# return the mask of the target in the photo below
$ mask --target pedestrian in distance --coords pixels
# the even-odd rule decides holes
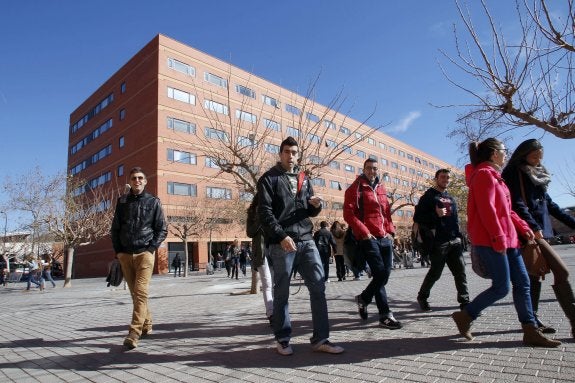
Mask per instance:
[[[558,347],[562,342],[546,338],[538,329],[533,312],[529,289],[529,278],[522,258],[520,254],[518,232],[524,239],[533,239],[534,235],[528,224],[518,216],[512,208],[509,190],[501,176],[500,172],[505,160],[507,151],[502,142],[494,138],[489,138],[479,143],[473,141],[469,146],[470,163],[465,168],[466,182],[469,188],[467,209],[468,217],[468,231],[473,250],[479,256],[491,280],[491,286],[482,292],[460,311],[456,311],[452,315],[460,334],[472,341],[471,323],[478,318],[482,311],[507,295],[512,284],[514,306],[523,330],[523,344],[541,347]]]
[[[117,202],[111,229],[112,246],[121,265],[123,276],[129,288],[133,303],[132,319],[129,328],[128,335],[123,342],[125,349],[132,349],[136,348],[141,337],[152,333],[152,317],[148,302],[149,283],[152,275],[155,259],[155,253],[167,235],[167,226],[160,200],[145,190],[147,183],[147,178],[141,167],[134,167],[129,174],[130,192],[121,196]]]
[[[323,267],[324,273],[324,280],[327,284],[329,281],[329,272],[330,260],[332,256],[332,250],[335,254],[337,251],[337,245],[333,236],[331,232],[327,229],[328,223],[325,221],[320,221],[320,229],[315,232],[313,236],[316,246],[318,249]]]
[[[554,280],[553,288],[556,298],[571,324],[571,335],[575,339],[575,298],[572,287],[569,281],[569,271],[565,264],[548,242],[554,235],[550,217],[555,218],[575,230],[575,218],[566,213],[552,200],[547,191],[552,176],[542,164],[543,154],[543,146],[537,139],[529,139],[522,142],[515,150],[503,171],[502,176],[510,190],[514,211],[525,221],[534,232],[535,240],[539,245],[546,262],[553,274]],[[542,284],[540,275],[529,275],[530,281],[530,292],[533,310],[538,327],[544,333],[555,333],[555,329],[544,325],[539,319],[538,314],[540,296]]]
[[[364,320],[368,319],[368,305],[375,299],[379,314],[379,323],[381,327],[394,330],[402,327],[401,323],[395,319],[388,303],[386,288],[393,266],[393,240],[395,229],[391,216],[390,208],[385,187],[378,177],[378,168],[376,159],[369,158],[364,162],[363,172],[345,191],[343,215],[346,222],[351,227],[354,238],[359,242],[359,247],[369,267],[372,279],[360,295],[355,297],[360,318]]]
[[[268,246],[268,259],[274,282],[274,305],[272,325],[277,344],[276,348],[279,355],[292,355],[293,351],[290,342],[292,331],[288,303],[291,272],[295,264],[310,294],[311,313],[313,325],[313,332],[310,342],[314,351],[336,354],[341,353],[345,350],[329,341],[329,326],[323,267],[312,234],[313,224],[310,218],[318,215],[322,207],[322,199],[315,194],[307,176],[298,169],[297,162],[300,154],[297,141],[292,137],[288,137],[280,143],[279,163],[262,175],[258,181],[257,189],[259,194],[258,213]]]
[[[179,276],[177,277],[181,277],[181,267],[182,261],[180,257],[179,253],[178,251],[172,261],[172,266],[174,274],[174,277]],[[176,274],[177,271],[177,276]]]
[[[50,282],[54,288],[56,287],[56,283],[52,277],[52,267],[53,257],[49,254],[45,257],[47,258],[43,264],[43,279]]]
[[[334,221],[334,222],[331,226],[330,230],[334,238],[336,243],[336,247],[334,251],[334,256],[336,268],[336,275],[339,281],[346,280],[346,270],[344,254],[344,246],[345,233],[346,229],[342,223],[338,221]]]
[[[430,257],[430,267],[423,281],[417,296],[417,300],[422,311],[432,311],[428,301],[432,287],[441,276],[443,270],[446,264],[453,275],[457,294],[457,300],[461,309],[469,303],[469,294],[467,286],[467,280],[463,255],[462,236],[459,226],[457,205],[455,200],[447,191],[451,177],[450,169],[438,169],[435,174],[434,181],[435,185],[427,190],[420,199],[415,209],[413,220],[420,228],[425,227],[433,233]]]

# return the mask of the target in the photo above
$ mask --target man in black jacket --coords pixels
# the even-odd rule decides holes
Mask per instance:
[[[313,224],[309,218],[318,215],[321,210],[321,198],[314,195],[311,185],[302,171],[298,173],[296,164],[299,153],[298,145],[294,138],[288,137],[280,145],[280,162],[261,176],[257,186],[259,199],[257,212],[263,229],[268,250],[267,257],[272,271],[274,286],[274,304],[272,324],[277,345],[277,352],[281,355],[292,355],[293,351],[289,343],[291,335],[291,326],[288,308],[290,277],[293,266],[297,267],[305,282],[310,294],[310,301],[313,325],[313,334],[311,340],[312,347],[315,351],[339,354],[345,350],[329,342],[329,328],[323,269],[318,251],[312,237]]]
[[[148,304],[148,289],[153,270],[155,258],[155,252],[167,236],[167,228],[160,200],[144,190],[147,183],[146,176],[141,168],[135,167],[130,172],[130,192],[118,200],[111,229],[111,234],[114,250],[121,265],[122,271],[131,293],[133,304],[133,313],[128,335],[124,341],[124,345],[128,350],[136,347],[141,336],[149,335],[152,331],[152,320]]]
[[[324,272],[324,281],[329,282],[329,263],[333,249],[334,255],[337,251],[337,246],[334,238],[331,232],[327,228],[328,225],[326,221],[322,221],[320,224],[320,229],[314,233],[314,240],[318,249],[323,266]]]
[[[457,292],[457,299],[461,308],[469,303],[469,296],[466,277],[465,264],[462,253],[463,249],[462,238],[459,227],[456,202],[446,191],[450,181],[450,169],[439,169],[435,174],[435,186],[428,189],[421,198],[416,206],[413,219],[418,225],[426,227],[434,233],[431,246],[430,263],[430,268],[420,288],[417,299],[422,311],[432,311],[428,301],[431,289],[436,281],[440,278],[445,265],[447,265],[453,275]]]

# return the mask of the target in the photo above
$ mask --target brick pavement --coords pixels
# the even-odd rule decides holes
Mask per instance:
[[[73,288],[63,289],[60,281],[57,288],[25,293],[23,282],[0,289],[0,382],[329,382],[448,382],[575,382],[575,343],[570,338],[570,326],[554,299],[551,286],[552,276],[544,282],[540,309],[545,322],[556,326],[559,332],[553,336],[565,343],[557,349],[539,349],[522,346],[522,336],[510,295],[487,310],[473,325],[474,341],[466,341],[458,335],[449,314],[457,308],[453,281],[448,269],[432,291],[430,302],[434,310],[428,313],[421,313],[415,300],[418,288],[427,269],[417,268],[393,271],[388,287],[391,307],[405,328],[394,331],[378,328],[376,308],[372,304],[369,321],[359,321],[353,298],[366,284],[368,280],[333,282],[327,285],[332,341],[345,347],[346,353],[339,355],[312,353],[308,340],[311,335],[311,321],[307,291],[298,279],[292,288],[291,305],[294,355],[286,358],[276,354],[270,328],[265,317],[262,296],[239,294],[249,289],[249,277],[236,281],[225,278],[223,273],[176,278],[169,276],[153,276],[150,301],[154,317],[154,333],[132,351],[123,351],[122,343],[131,314],[131,302],[127,291],[120,288],[106,288],[104,278],[73,280]],[[556,246],[571,270],[575,270],[575,245]],[[468,265],[470,292],[474,297],[489,283],[475,276]]]

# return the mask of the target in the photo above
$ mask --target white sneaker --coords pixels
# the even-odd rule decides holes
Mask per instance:
[[[288,341],[277,342],[277,351],[280,355],[287,356],[291,355],[293,354],[293,350]]]
[[[344,352],[344,349],[341,347],[333,344],[329,341],[327,341],[313,348],[315,352],[322,352],[332,354],[339,354]]]

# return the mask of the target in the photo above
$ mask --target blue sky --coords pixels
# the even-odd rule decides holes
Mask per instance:
[[[454,51],[452,24],[460,22],[453,1],[309,0],[276,1],[262,0],[161,1],[141,0],[101,0],[94,2],[71,0],[48,1],[4,0],[0,11],[0,148],[1,178],[22,174],[37,165],[50,174],[66,168],[69,114],[159,32],[292,90],[305,93],[310,82],[321,72],[316,91],[316,101],[326,105],[342,88],[354,119],[363,120],[375,108],[376,112],[370,121],[371,126],[388,125],[385,131],[394,137],[453,164],[460,165],[462,154],[445,135],[462,109],[431,106],[465,103],[469,96],[447,83],[438,66],[438,61],[446,63],[438,50]],[[527,138],[541,138],[546,148],[545,164],[555,175],[566,170],[566,162],[575,160],[572,142],[525,130],[516,132],[510,148]],[[506,22],[501,26],[512,35],[517,26],[512,1],[488,0],[497,19]],[[556,176],[550,191],[552,198],[562,206],[575,205],[575,198],[566,196]],[[478,15],[479,9],[473,4],[470,11]]]

